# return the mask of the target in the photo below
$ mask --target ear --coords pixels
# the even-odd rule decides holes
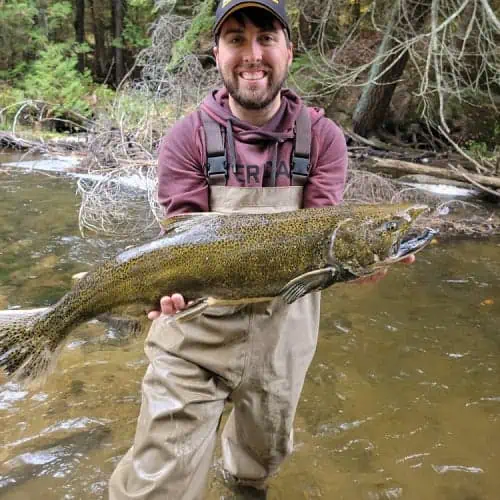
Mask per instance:
[[[213,54],[215,58],[216,64],[217,69],[219,69],[218,56],[218,46],[214,46],[213,49]]]
[[[293,44],[291,41],[287,49],[288,55],[288,67],[290,68],[291,65],[293,60]]]

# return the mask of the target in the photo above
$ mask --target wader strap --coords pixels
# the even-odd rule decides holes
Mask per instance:
[[[295,129],[295,145],[291,168],[292,186],[302,186],[306,184],[309,173],[311,141],[312,137],[311,128],[311,122],[309,112],[307,107],[303,105],[296,120]]]
[[[227,178],[227,167],[225,149],[220,125],[208,116],[204,111],[200,110],[200,114],[205,134],[207,153],[207,163],[206,168],[209,185],[225,185]]]

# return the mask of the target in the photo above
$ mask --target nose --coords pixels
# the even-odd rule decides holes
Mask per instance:
[[[251,39],[246,45],[243,57],[244,63],[256,63],[262,61],[262,47],[257,39]]]

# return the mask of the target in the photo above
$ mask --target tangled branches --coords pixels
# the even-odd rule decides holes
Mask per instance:
[[[384,84],[384,77],[404,57],[408,57],[412,67],[413,81],[420,82],[414,94],[422,102],[422,115],[430,121],[435,121],[436,115],[444,129],[448,130],[445,113],[446,106],[451,100],[472,101],[478,97],[487,97],[494,108],[498,103],[498,92],[500,84],[500,54],[497,47],[500,34],[500,22],[488,0],[425,0],[417,2],[410,0],[398,0],[393,7],[393,21],[387,24],[382,21],[387,19],[386,9],[375,1],[371,5],[370,13],[373,26],[389,43],[365,62],[354,66],[350,62],[348,54],[356,37],[360,38],[360,32],[354,28],[347,33],[343,41],[336,50],[332,51],[332,43],[325,34],[326,19],[316,20],[319,31],[316,51],[309,51],[309,67],[313,70],[316,91],[309,94],[309,98],[317,98],[334,94],[345,87],[361,87]],[[384,68],[378,73],[369,73],[372,67]],[[331,12],[330,1],[323,12]],[[412,7],[418,3],[419,13]],[[422,29],[414,29],[420,24]]]
[[[142,52],[136,62],[142,69],[143,76],[140,81],[126,83],[117,93],[113,103],[97,116],[89,140],[89,153],[84,166],[90,174],[99,177],[80,181],[78,188],[82,199],[79,220],[81,231],[89,230],[118,239],[154,230],[162,214],[156,198],[156,157],[161,138],[172,124],[183,114],[194,108],[216,82],[216,69],[206,70],[196,55],[186,55],[174,70],[169,69],[173,44],[183,36],[190,22],[171,13],[161,17],[153,27],[151,47]],[[131,188],[132,184],[143,189],[139,192]]]
[[[388,203],[411,202],[436,204],[436,197],[420,189],[405,187],[386,177],[373,173],[361,170],[354,167],[349,169],[349,173],[344,192],[344,199],[349,202],[360,203]]]
[[[174,46],[183,36],[189,27],[190,21],[182,17],[173,14],[169,14],[159,18],[153,27],[151,46],[140,54],[137,62],[142,68],[143,79],[140,85],[159,98],[168,98],[170,102],[175,103],[178,116],[185,111],[186,107],[192,107],[200,102],[208,90],[214,86],[218,80],[218,74],[213,65],[209,68],[204,66],[200,57],[195,54],[187,54],[172,69],[171,65]]]
[[[79,181],[78,190],[82,200],[79,216],[80,231],[88,230],[119,239],[132,235],[141,234],[155,225],[158,208],[149,193],[154,190],[156,174],[156,153],[162,133],[168,127],[169,119],[162,105],[142,92],[131,89],[126,89],[118,94],[111,109],[97,118],[88,142],[88,155],[81,168],[88,170],[88,175]],[[151,210],[146,210],[148,199]]]
[[[112,237],[116,240],[125,240],[143,235],[153,235],[158,233],[158,220],[162,215],[156,199],[156,177],[154,168],[145,168],[139,169],[134,165],[100,173],[102,174],[98,176],[81,178],[78,183],[78,190],[82,200],[79,215],[80,229],[83,235],[87,230],[103,236]]]

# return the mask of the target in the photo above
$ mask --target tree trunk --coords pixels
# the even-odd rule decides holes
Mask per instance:
[[[45,38],[48,40],[49,36],[48,21],[48,0],[40,0],[38,3],[38,9],[37,24]]]
[[[377,52],[377,59],[372,66],[369,77],[369,81],[362,94],[353,115],[353,130],[361,136],[366,137],[375,132],[384,121],[395,89],[404,71],[409,55],[403,47],[390,55],[384,56],[394,49],[398,40],[403,41],[411,37],[413,33],[418,32],[423,26],[431,8],[432,0],[399,0],[394,5],[390,21],[381,44]],[[405,16],[401,16],[401,11],[406,12]],[[402,10],[402,2],[406,3]]]
[[[351,7],[351,25],[353,25],[359,21],[361,14],[361,7],[360,0],[354,0]]]
[[[85,41],[85,0],[76,0],[75,17],[74,25],[75,29],[75,36],[77,44],[83,44]],[[78,52],[78,57],[77,68],[80,73],[83,73],[85,69],[85,53]]]
[[[125,0],[111,0],[113,29],[114,47],[113,54],[114,52],[115,66],[115,83],[117,87],[125,75],[124,56],[122,34],[124,25],[125,7]]]
[[[92,29],[94,37],[94,74],[97,80],[102,82],[105,79],[107,70],[106,59],[105,30],[102,21],[102,17],[96,8],[94,0],[88,0],[91,13],[92,25]]]
[[[493,176],[488,176],[466,172],[462,172],[444,168],[440,168],[398,160],[379,158],[372,158],[364,164],[364,169],[378,173],[385,173],[394,177],[398,177],[408,174],[420,174],[431,175],[440,178],[462,181],[467,180],[471,183],[476,183],[493,188],[500,189],[500,178]]]

